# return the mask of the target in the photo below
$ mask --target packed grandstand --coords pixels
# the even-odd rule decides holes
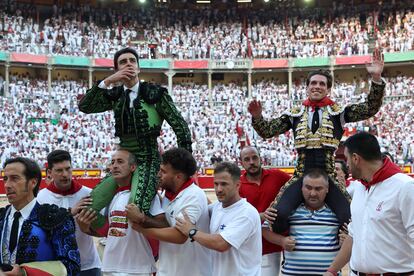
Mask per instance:
[[[0,151],[2,164],[6,159],[22,153],[44,165],[47,153],[60,147],[71,151],[75,168],[106,168],[115,143],[112,112],[90,115],[79,112],[77,105],[79,99],[92,83],[110,74],[112,65],[110,59],[116,51],[126,46],[136,48],[141,58],[141,79],[166,85],[192,132],[194,154],[200,168],[212,166],[215,160],[237,160],[242,145],[249,143],[258,146],[267,166],[293,166],[296,158],[290,132],[265,141],[253,130],[247,106],[252,98],[261,100],[266,118],[278,116],[305,98],[305,77],[308,70],[321,66],[333,72],[335,81],[331,96],[336,101],[342,103],[360,102],[366,98],[369,84],[364,66],[373,48],[381,47],[386,55],[384,75],[387,81],[386,96],[380,111],[374,118],[347,126],[347,134],[360,130],[370,130],[378,136],[383,151],[389,151],[399,164],[412,164],[414,157],[414,101],[413,43],[414,35],[414,10],[411,1],[395,1],[391,4],[347,6],[334,2],[330,7],[313,8],[293,7],[287,17],[276,17],[280,9],[238,11],[235,7],[225,12],[213,9],[201,9],[195,10],[152,7],[130,10],[82,5],[67,4],[40,8],[13,1],[4,1],[0,15],[0,99]],[[166,123],[159,139],[159,147],[162,152],[176,145],[175,135]],[[43,9],[52,9],[44,16]]]

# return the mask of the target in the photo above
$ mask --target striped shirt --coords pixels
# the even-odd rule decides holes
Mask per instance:
[[[308,209],[302,203],[289,218],[290,232],[290,236],[296,240],[295,248],[293,252],[284,251],[285,261],[281,270],[284,275],[322,275],[329,267],[340,249],[338,235],[339,227],[339,223],[335,215],[329,207],[325,205],[324,207],[316,211],[312,211]]]

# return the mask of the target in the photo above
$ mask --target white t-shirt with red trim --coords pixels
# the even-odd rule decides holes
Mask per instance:
[[[362,184],[356,185],[351,206],[352,221],[349,225],[349,234],[353,239],[351,260],[350,261],[350,268],[360,272],[383,273],[390,272],[401,273],[414,271],[414,179],[409,176],[402,173],[398,173],[372,186],[368,189]]]
[[[126,273],[124,275],[132,275],[157,272],[154,259],[150,245],[147,239],[140,233],[132,229],[128,222],[126,215],[125,207],[128,203],[130,192],[129,190],[117,192],[109,206],[108,213],[108,218],[109,228],[102,263],[102,272],[111,272]],[[150,211],[151,215],[156,216],[165,212],[161,208],[159,197],[156,195],[151,204]]]
[[[156,276],[212,276],[211,257],[211,250],[207,249],[196,242],[191,242],[189,238],[184,244],[176,244],[160,241],[159,256],[159,269]],[[191,221],[196,224],[197,229],[207,233],[209,232],[209,220],[207,196],[201,188],[194,184],[192,184],[183,190],[171,201],[164,197],[162,201],[162,206],[165,212],[166,218],[171,227],[175,227],[176,217],[183,217],[184,209]]]

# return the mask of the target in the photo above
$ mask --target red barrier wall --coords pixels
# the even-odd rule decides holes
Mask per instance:
[[[211,176],[200,176],[195,178],[200,187],[204,189],[214,188],[213,181],[213,177]],[[77,181],[83,185],[92,188],[96,186],[99,182],[101,178],[76,178]],[[2,178],[0,178],[0,194],[5,194],[6,192],[5,193],[4,183]],[[43,179],[40,187],[41,189],[46,187],[46,184]]]
[[[195,177],[195,179],[199,186],[203,189],[214,189],[214,187],[213,176],[206,176],[202,175],[204,176],[199,176]],[[92,188],[96,186],[99,182],[101,178],[76,178],[78,182],[85,186]],[[5,194],[4,184],[2,178],[0,178],[0,194]],[[41,189],[46,187],[46,185],[43,179],[41,185]],[[407,174],[409,175],[414,178],[414,174]]]

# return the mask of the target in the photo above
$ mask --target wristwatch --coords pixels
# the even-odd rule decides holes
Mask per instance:
[[[188,235],[190,239],[191,242],[194,242],[194,239],[193,238],[196,234],[198,230],[194,228],[195,229],[192,229],[190,230]]]

